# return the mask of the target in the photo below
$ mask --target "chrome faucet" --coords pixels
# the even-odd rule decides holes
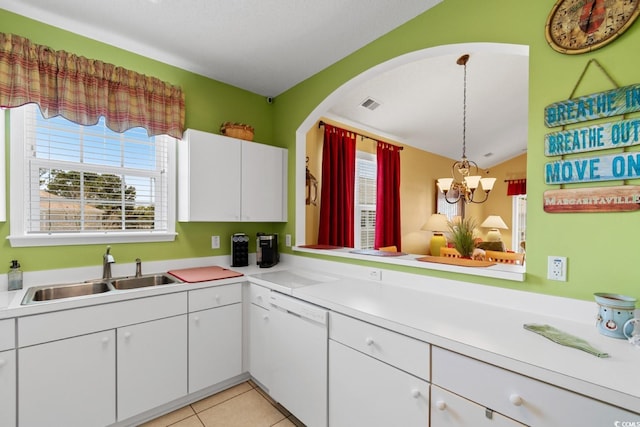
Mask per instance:
[[[106,252],[103,256],[103,270],[102,279],[111,279],[112,277],[111,268],[111,264],[115,262],[114,258],[110,253],[111,246],[107,246]]]
[[[141,264],[141,260],[140,258],[136,258],[136,264],[135,277],[138,278],[142,276]]]

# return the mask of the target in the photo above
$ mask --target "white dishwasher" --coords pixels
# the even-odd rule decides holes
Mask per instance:
[[[271,306],[271,333],[272,343],[271,352],[273,367],[272,385],[270,389],[270,395],[309,427],[326,427],[328,415],[327,402],[328,336],[328,311],[321,307],[275,292],[271,292],[270,302]]]

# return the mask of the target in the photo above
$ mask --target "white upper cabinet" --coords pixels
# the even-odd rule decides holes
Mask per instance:
[[[237,139],[195,130],[188,129],[183,140],[178,143],[178,220],[184,222],[283,222],[287,220],[287,150],[254,142]]]

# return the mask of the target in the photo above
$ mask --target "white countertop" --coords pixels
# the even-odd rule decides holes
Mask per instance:
[[[261,269],[254,265],[231,269],[241,272],[246,276],[208,282],[157,286],[22,306],[21,302],[26,290],[0,292],[0,319],[22,316],[201,288],[248,280],[327,308],[505,368],[640,413],[640,348],[633,347],[625,340],[615,339],[599,334],[595,326],[596,302],[580,301],[381,269],[384,282],[367,280],[370,268],[303,257],[283,255],[281,264],[269,269]],[[610,358],[599,358],[579,350],[562,346],[523,328],[524,323],[547,324],[587,340],[595,347],[610,354]],[[96,267],[81,269],[25,274],[26,285],[60,283],[96,277]],[[211,257],[144,264],[144,273],[211,265],[228,266],[228,257]],[[120,266],[113,275],[126,275],[133,265]]]
[[[578,301],[502,289],[492,289],[487,292],[494,294],[482,300],[471,290],[462,297],[453,295],[460,290],[456,286],[471,287],[483,285],[463,284],[440,280],[448,289],[438,292],[418,285],[412,286],[343,277],[327,282],[292,288],[291,295],[327,308],[480,360],[640,413],[640,349],[631,345],[625,340],[607,337],[599,333],[594,325],[598,307],[594,302]],[[601,358],[574,348],[562,346],[523,328],[524,323],[548,324],[568,333],[585,339],[595,347],[610,354],[610,358]],[[268,279],[276,281],[283,273],[272,274]],[[428,282],[430,278],[416,277],[415,282]],[[261,279],[254,281],[260,284],[269,284]],[[314,263],[306,261],[312,268]]]

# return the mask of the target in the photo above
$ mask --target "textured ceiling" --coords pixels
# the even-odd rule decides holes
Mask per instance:
[[[2,8],[214,79],[265,96],[274,97],[439,3],[441,0],[121,0],[98,1],[76,0],[2,0]],[[329,117],[453,159],[458,159],[462,152],[462,68],[454,62],[463,53],[472,53],[468,65],[466,156],[486,168],[523,153],[526,149],[528,90],[528,54],[508,52],[493,49],[470,51],[462,47],[438,56],[414,61],[388,70],[350,88],[326,112]],[[373,112],[359,106],[369,96],[381,104]]]

